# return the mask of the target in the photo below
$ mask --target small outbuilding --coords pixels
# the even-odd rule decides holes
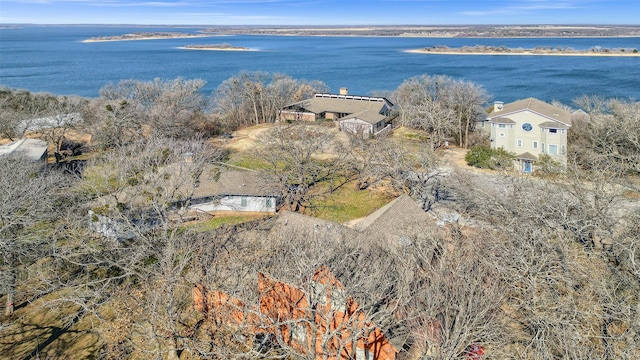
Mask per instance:
[[[26,139],[21,139],[5,145],[0,146],[0,156],[15,156],[22,157],[27,160],[34,161],[46,161],[48,154],[48,144],[46,141],[35,139]]]

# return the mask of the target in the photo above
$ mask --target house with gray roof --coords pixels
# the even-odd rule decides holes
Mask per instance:
[[[534,171],[534,164],[542,154],[548,155],[554,160],[566,166],[567,150],[567,133],[572,123],[571,113],[565,110],[534,98],[528,98],[505,104],[501,102],[495,102],[487,117],[487,123],[490,127],[491,148],[503,148],[508,151],[515,153],[517,157],[517,166],[521,172],[528,173]]]
[[[275,183],[270,182],[258,173],[254,171],[230,169],[220,170],[216,168],[209,168],[203,173],[199,185],[194,191],[191,198],[189,209],[204,212],[236,211],[241,212],[275,213],[279,204],[280,196]]]
[[[394,105],[387,99],[383,97],[376,97],[348,95],[346,89],[341,89],[341,94],[317,94],[311,98],[288,105],[279,110],[278,121],[316,121],[322,119],[333,120],[338,122],[341,130],[356,134],[367,135],[380,135],[391,131],[394,117],[393,109]]]

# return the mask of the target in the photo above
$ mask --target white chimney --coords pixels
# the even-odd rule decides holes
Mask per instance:
[[[348,95],[348,88],[344,87],[341,87],[340,90],[340,95]]]
[[[496,112],[502,111],[503,109],[504,102],[500,101],[495,101],[494,104],[493,111]]]

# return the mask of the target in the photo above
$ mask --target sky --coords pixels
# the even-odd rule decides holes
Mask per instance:
[[[118,0],[0,0],[0,24],[24,23],[47,24],[138,24],[161,25],[390,25],[454,25],[477,24],[615,24],[640,25],[640,0],[465,0],[461,1],[453,0],[158,0],[140,1]]]

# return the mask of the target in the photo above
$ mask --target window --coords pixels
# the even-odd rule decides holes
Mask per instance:
[[[538,143],[537,141],[533,141],[532,145],[533,149],[538,149]]]
[[[242,196],[241,199],[241,205],[242,207],[246,207],[247,205],[247,198],[246,196]]]
[[[549,148],[548,151],[549,155],[557,155],[558,153],[558,146],[553,144],[549,144]]]
[[[500,133],[499,136],[501,137],[505,137],[505,133]]]
[[[498,124],[498,127],[501,128],[506,128],[506,124]]]
[[[269,197],[267,197],[266,200],[266,206],[267,208],[271,208],[272,206],[272,199]]]
[[[525,132],[529,132],[533,130],[533,125],[530,123],[524,123],[522,124],[522,128]]]
[[[517,147],[522,147],[523,145],[523,141],[521,139],[517,139]]]
[[[554,129],[552,128],[547,130],[549,130],[549,133],[557,133],[558,129]]]
[[[560,130],[561,134],[565,134],[565,129],[562,129]]]
[[[541,143],[541,151],[544,155],[545,151],[545,144],[543,143]]]
[[[563,143],[561,146],[561,155],[566,155],[566,147]]]

